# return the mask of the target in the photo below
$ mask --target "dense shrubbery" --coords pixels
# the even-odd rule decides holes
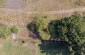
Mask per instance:
[[[52,21],[49,23],[47,19],[47,18],[42,17],[40,16],[36,17],[35,24],[36,22],[36,28],[43,40],[44,38],[44,40],[51,39],[60,38],[62,42],[63,41],[66,41],[71,45],[67,47],[69,47],[70,54],[75,55],[82,55],[85,50],[85,22],[83,21],[84,19],[85,18],[79,15],[71,15],[73,16],[62,18],[64,19]]]

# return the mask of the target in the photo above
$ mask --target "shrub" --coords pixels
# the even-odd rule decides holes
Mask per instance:
[[[11,32],[13,33],[17,33],[16,34],[20,31],[19,30],[18,28],[14,26],[14,27],[11,28]]]
[[[6,37],[10,36],[10,32],[9,27],[5,26],[7,25],[3,25],[1,26],[0,27],[0,36],[4,38],[8,38]]]

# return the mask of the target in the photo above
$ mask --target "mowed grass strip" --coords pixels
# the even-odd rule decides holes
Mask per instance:
[[[33,55],[29,52],[31,51],[27,48],[23,48],[25,47],[18,45],[16,46],[12,44],[8,41],[4,40],[0,40],[0,55]]]

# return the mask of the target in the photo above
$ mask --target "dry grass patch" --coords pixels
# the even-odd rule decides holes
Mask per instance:
[[[24,4],[26,11],[53,11],[65,9],[69,9],[78,7],[82,7],[84,5],[79,6],[77,3],[79,2],[76,0],[25,0],[24,3]],[[83,2],[83,5],[85,1],[84,0],[80,0],[79,4],[82,4]]]

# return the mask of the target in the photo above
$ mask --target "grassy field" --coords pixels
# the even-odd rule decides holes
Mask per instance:
[[[0,40],[1,47],[0,50],[0,54],[3,55],[30,55],[29,49],[21,47],[22,46],[15,46],[13,45],[9,42],[4,40]]]
[[[34,46],[36,45],[32,43],[34,42],[32,41],[27,40],[30,42],[27,42],[27,46],[26,43],[22,44],[19,39],[19,41],[13,41],[9,40],[11,41],[8,40],[0,39],[0,54],[3,55],[39,55],[38,51],[37,53],[38,47]],[[31,44],[30,45],[30,43],[31,43]]]

